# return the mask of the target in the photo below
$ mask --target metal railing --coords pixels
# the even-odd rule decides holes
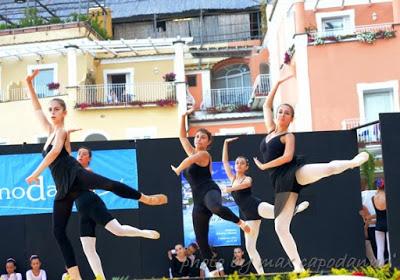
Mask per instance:
[[[24,88],[11,88],[7,91],[3,92],[0,92],[0,102],[8,102],[25,100],[29,99],[28,92],[28,88],[22,87]],[[39,86],[35,87],[35,91],[39,99],[40,98],[46,98],[55,97],[61,95],[63,91],[64,90],[59,88],[57,89],[50,89],[47,85],[45,86]]]
[[[315,40],[318,38],[325,38],[329,39],[329,38],[337,40],[343,40],[356,38],[357,34],[366,32],[393,31],[393,24],[391,23],[384,23],[386,24],[381,24],[367,25],[357,26],[353,28],[342,29],[338,29],[327,31],[319,31],[311,32],[310,31],[309,36],[311,40]]]
[[[247,106],[252,92],[252,87],[238,87],[236,88],[229,88],[211,89],[207,94],[209,98],[204,102],[205,108],[203,109],[215,108],[217,109],[223,107],[229,106],[236,107],[243,106]]]
[[[153,83],[129,84],[122,83],[118,84],[105,84],[83,85],[79,86],[77,93],[77,106],[84,107],[120,106],[149,105],[159,105],[161,106],[176,103],[176,94],[174,82],[155,82]]]
[[[267,96],[270,91],[271,87],[270,80],[270,74],[262,74],[258,75],[254,83],[253,89],[252,96],[256,97],[259,96]]]
[[[351,119],[346,119],[342,120],[341,124],[342,130],[349,130],[357,127],[360,126],[360,120],[357,118],[349,118]]]

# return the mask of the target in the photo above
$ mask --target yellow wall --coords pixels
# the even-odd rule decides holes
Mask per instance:
[[[103,76],[104,70],[106,70],[132,68],[134,72],[134,83],[149,82],[163,82],[163,77],[166,73],[173,72],[173,59],[169,60],[156,61],[134,62],[126,63],[104,64],[100,64],[97,70],[97,74],[96,81],[101,84],[105,82]]]
[[[127,128],[131,128],[148,127],[153,126],[157,127],[157,138],[174,137],[178,136],[178,127],[177,106],[171,107],[124,108],[114,109],[79,110],[73,109],[74,104],[68,96],[61,96],[67,102],[68,114],[65,124],[66,128],[82,128],[83,130],[72,134],[72,141],[84,141],[84,137],[91,132],[98,132],[103,133],[107,136],[109,140],[120,140],[127,139]],[[44,135],[42,130],[35,117],[30,101],[24,99],[24,101],[0,103],[0,111],[2,116],[0,119],[0,128],[1,126],[0,138],[7,140],[7,144],[36,143],[36,137]],[[41,100],[42,107],[46,114],[49,101],[49,98]]]
[[[83,131],[75,133],[72,137],[72,141],[83,141],[89,131],[104,133],[109,140],[127,139],[127,128],[135,128],[157,126],[157,137],[177,137],[177,106],[171,107],[136,107],[104,109],[87,109],[82,111],[74,109],[75,101],[75,96],[64,95],[63,99],[67,102],[69,111],[65,127],[81,127]],[[0,103],[0,112],[2,116],[0,120],[0,138],[5,138],[8,144],[35,143],[38,135],[43,135],[32,111],[30,101],[25,100]],[[77,74],[78,83],[84,81],[87,71],[93,69],[97,77],[96,82],[103,83],[103,69],[134,68],[134,83],[153,82],[161,82],[164,74],[173,70],[173,61],[157,61],[100,65],[99,61],[87,54],[79,54],[77,60],[78,69]],[[25,80],[27,73],[28,65],[37,65],[35,58],[25,58],[21,61],[3,62],[1,66],[1,83],[2,91],[6,92],[8,85],[13,82],[21,82],[22,87],[26,87]],[[56,55],[45,57],[41,63],[45,64],[58,63],[58,81],[61,86],[61,93],[66,93],[65,87],[68,83],[68,71],[67,56]],[[49,98],[40,100],[46,113]],[[158,74],[153,70],[158,67]]]

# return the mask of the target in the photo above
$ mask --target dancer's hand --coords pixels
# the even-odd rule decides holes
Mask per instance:
[[[193,105],[192,107],[185,112],[184,111],[183,116],[187,116],[191,115],[194,111],[195,109]]]
[[[32,83],[32,82],[34,79],[39,73],[39,69],[35,69],[32,73],[32,74],[27,76],[26,79],[26,80],[28,83]]]
[[[263,170],[266,168],[264,168],[262,163],[255,157],[253,159],[255,163],[259,169]]]
[[[223,193],[230,193],[231,191],[229,190],[231,189],[225,186],[224,185],[221,189]]]
[[[33,174],[32,174],[25,179],[25,180],[30,186],[33,183],[39,183],[39,181],[38,176],[37,176]]]
[[[235,141],[239,139],[239,137],[235,137],[233,138],[229,138],[225,139],[225,143],[229,143]]]
[[[176,167],[172,165],[171,164],[171,169],[172,169],[178,177],[180,175],[180,173],[177,167]]]
[[[82,130],[82,128],[71,128],[73,129],[68,129],[67,132],[67,134],[70,134],[74,132]]]

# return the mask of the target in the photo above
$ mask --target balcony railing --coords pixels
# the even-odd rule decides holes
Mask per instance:
[[[90,107],[119,106],[137,106],[154,105],[163,106],[176,104],[176,99],[175,84],[172,82],[156,82],[152,83],[130,84],[120,83],[122,84],[106,84],[84,85],[78,87],[76,107],[83,109]]]
[[[212,112],[215,111],[215,113],[222,112],[232,112],[240,110],[249,111],[250,109],[246,110],[249,99],[251,95],[252,89],[251,87],[238,87],[236,88],[228,88],[212,89],[204,96],[206,96],[202,109]]]
[[[354,128],[360,126],[360,120],[357,118],[353,118],[349,119],[344,119],[341,123],[342,129],[345,130],[349,130]]]
[[[368,32],[374,33],[383,38],[385,38],[385,32],[393,32],[393,23],[384,23],[386,24],[365,25],[361,26],[357,26],[354,28],[343,29],[339,29],[327,31],[317,31],[308,33],[309,37],[309,43],[319,44],[318,40],[329,41],[333,42],[340,41],[353,40],[357,39],[357,35]]]
[[[358,118],[354,118],[352,119],[346,119],[342,121],[342,129],[346,130],[355,129],[357,130],[357,135],[359,144],[360,143],[373,143],[380,142],[381,140],[380,126],[379,122],[373,122],[369,124],[362,124]]]
[[[28,89],[24,87],[25,88],[11,88],[7,91],[0,92],[0,102],[8,102],[25,100],[29,99],[28,94]],[[46,98],[55,97],[61,95],[64,91],[64,89],[59,89],[61,88],[50,90],[48,86],[47,85],[45,86],[39,86],[35,87],[35,89],[36,93],[39,98]]]
[[[268,74],[262,74],[258,75],[254,83],[250,100],[249,101],[249,105],[253,108],[260,108],[266,97],[270,91],[271,87],[270,79],[270,75]]]

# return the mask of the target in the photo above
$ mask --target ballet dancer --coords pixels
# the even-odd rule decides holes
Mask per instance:
[[[193,112],[193,108],[182,115],[180,121],[180,133],[179,137],[181,144],[188,157],[182,161],[178,167],[171,165],[172,170],[179,176],[183,170],[184,174],[190,185],[192,190],[194,207],[192,214],[193,226],[197,242],[199,246],[202,258],[212,272],[215,268],[215,261],[208,241],[209,223],[212,214],[216,214],[223,219],[233,222],[239,225],[243,231],[250,232],[250,227],[243,221],[238,218],[229,208],[222,205],[221,191],[217,184],[213,181],[211,174],[212,160],[210,155],[207,151],[212,141],[211,133],[202,127],[196,132],[194,140],[194,147],[189,141],[186,135],[185,122],[186,116]]]
[[[50,102],[49,110],[51,117],[51,123],[46,117],[42,109],[33,86],[33,80],[40,73],[36,69],[32,74],[27,76],[26,80],[29,94],[34,110],[35,114],[43,128],[49,135],[42,152],[43,160],[30,176],[26,177],[26,183],[31,184],[34,182],[38,182],[38,178],[45,168],[49,167],[56,186],[57,193],[56,194],[53,207],[53,232],[59,247],[62,253],[70,276],[72,280],[80,280],[81,278],[72,246],[66,234],[66,228],[72,210],[72,206],[80,191],[88,190],[90,188],[110,191],[121,197],[138,200],[143,203],[150,205],[159,205],[167,203],[167,197],[164,195],[145,195],[130,187],[124,184],[85,170],[74,158],[70,156],[66,149],[67,132],[64,128],[64,119],[67,113],[65,102],[59,98],[53,98]]]
[[[273,116],[273,101],[279,86],[287,80],[293,77],[293,74],[278,81],[271,91],[268,95],[263,106],[264,119],[267,131],[267,135],[261,142],[260,148],[265,163],[261,163],[256,157],[254,161],[261,170],[267,170],[271,178],[275,193],[274,211],[275,223],[275,228],[281,244],[292,263],[296,272],[305,271],[298,252],[296,244],[290,232],[290,225],[294,212],[298,195],[303,186],[316,182],[323,178],[344,172],[346,170],[358,167],[363,163],[368,160],[368,153],[364,152],[360,153],[351,160],[335,160],[328,163],[306,164],[303,159],[295,155],[295,135],[287,131],[294,117],[294,110],[292,106],[288,104],[281,104],[277,109],[275,122]]]
[[[258,274],[264,274],[264,271],[261,259],[256,247],[261,222],[261,218],[268,219],[274,219],[274,206],[266,202],[262,202],[259,198],[253,195],[251,191],[252,183],[252,177],[245,175],[249,168],[249,164],[248,159],[243,156],[237,157],[235,161],[235,174],[232,170],[229,162],[228,147],[229,143],[236,141],[238,137],[225,139],[223,147],[223,153],[222,160],[225,171],[232,185],[233,186],[223,188],[223,192],[231,193],[237,205],[238,205],[243,218],[252,229],[250,233],[245,233],[245,245],[251,261]],[[303,211],[310,205],[306,200],[297,206],[294,213],[298,213]]]

